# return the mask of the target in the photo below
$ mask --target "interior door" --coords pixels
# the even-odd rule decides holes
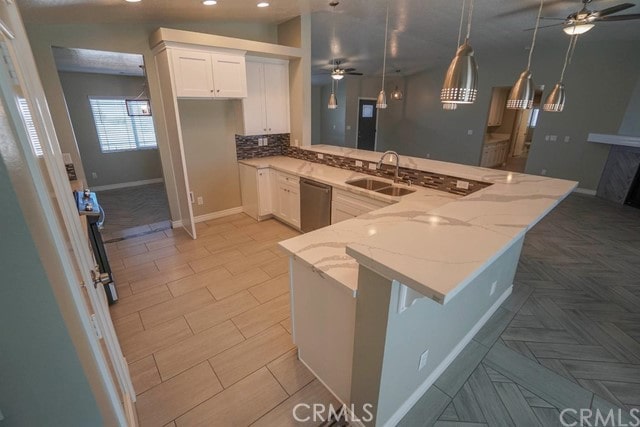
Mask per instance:
[[[137,426],[133,405],[135,396],[127,365],[120,348],[110,316],[103,286],[94,286],[94,276],[97,272],[97,267],[90,251],[86,231],[82,226],[71,190],[52,120],[22,22],[15,4],[3,2],[0,6],[0,24],[3,62],[0,68],[0,94],[9,120],[13,123],[14,139],[20,147],[29,167],[29,173],[38,191],[40,203],[44,211],[49,213],[51,231],[58,239],[59,251],[67,277],[74,303],[81,315],[87,336],[92,344],[93,355],[100,370],[114,410],[121,426]],[[30,113],[31,121],[27,122],[19,107],[25,99]],[[34,140],[40,144],[37,151]]]
[[[376,100],[360,99],[359,102],[357,148],[366,150],[375,151],[376,130],[377,118]]]

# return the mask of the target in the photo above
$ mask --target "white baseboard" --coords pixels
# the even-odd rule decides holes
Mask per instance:
[[[96,186],[90,187],[92,191],[101,191],[117,189],[124,188],[140,186],[145,185],[164,182],[163,178],[158,178],[154,179],[144,180],[113,184],[100,186]]]
[[[452,350],[447,356],[424,381],[385,423],[383,427],[391,427],[396,426],[415,404],[442,374],[446,369],[455,359],[464,348],[484,325],[512,292],[513,284],[505,290],[490,308]]]
[[[207,214],[202,215],[194,217],[194,222],[198,223],[207,221],[236,214],[243,213],[243,206],[232,208]],[[183,226],[182,220],[175,221],[171,221],[172,228],[179,228]]]
[[[588,195],[592,196],[596,196],[596,190],[593,190],[581,188],[575,188],[574,191],[576,193]]]

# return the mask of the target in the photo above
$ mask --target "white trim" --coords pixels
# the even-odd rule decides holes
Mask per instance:
[[[238,207],[232,208],[220,211],[210,213],[194,217],[194,223],[198,223],[237,214],[244,212],[242,205]],[[171,221],[172,228],[179,228],[183,226],[182,220],[175,221]]]
[[[574,189],[573,192],[592,196],[596,196],[596,190],[581,188],[578,187]]]
[[[633,147],[640,147],[640,137],[636,136],[615,135],[601,134],[589,133],[588,136],[587,141],[595,143]]]
[[[154,179],[142,180],[122,183],[105,185],[101,186],[94,186],[90,188],[94,191],[101,191],[139,186],[151,184],[164,182],[164,178],[156,178]]]
[[[415,404],[442,374],[477,333],[487,322],[490,318],[512,292],[513,286],[511,284],[500,296],[490,308],[452,350],[447,356],[432,372],[425,380],[397,410],[387,421],[383,427],[391,427],[396,426]]]

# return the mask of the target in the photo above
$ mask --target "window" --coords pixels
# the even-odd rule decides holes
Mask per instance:
[[[125,99],[109,98],[89,98],[102,153],[157,148],[156,137],[151,116],[128,116]],[[143,99],[142,103],[147,103]]]
[[[23,118],[24,123],[34,152],[38,157],[43,156],[43,151],[36,131],[28,105],[27,100],[23,98],[18,98],[18,102],[21,114]]]

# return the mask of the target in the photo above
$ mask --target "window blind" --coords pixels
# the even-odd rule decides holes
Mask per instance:
[[[28,105],[27,100],[23,98],[18,98],[19,107],[33,150],[36,156],[43,156],[43,152],[33,121]]]
[[[152,116],[128,116],[124,99],[89,98],[102,153],[156,148],[157,146]],[[142,103],[146,101],[139,101]]]

